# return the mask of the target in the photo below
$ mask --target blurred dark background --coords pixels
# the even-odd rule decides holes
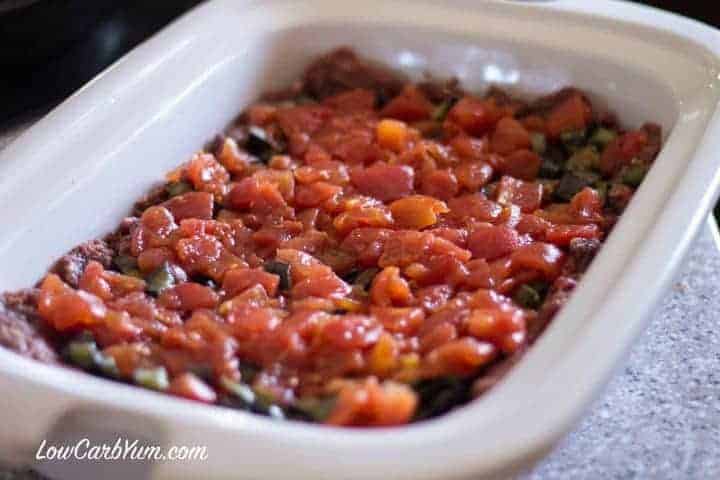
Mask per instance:
[[[119,57],[179,15],[203,1],[201,0],[0,0],[0,122],[0,126],[13,118],[37,109],[46,110],[72,93]],[[712,24],[720,25],[720,11],[716,1],[691,2],[683,0],[650,0],[641,2],[691,16]]]

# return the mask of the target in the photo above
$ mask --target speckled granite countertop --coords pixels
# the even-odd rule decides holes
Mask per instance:
[[[720,306],[720,256],[709,224],[698,236],[681,272],[633,349],[626,363],[576,428],[525,480],[574,479],[638,479],[669,480],[720,479],[720,330],[716,321]]]
[[[635,345],[627,362],[576,428],[558,446],[554,452],[522,479],[530,480],[572,479],[577,480],[613,479],[694,480],[720,478],[720,329],[715,321],[720,305],[720,257],[709,226],[702,230],[683,267],[667,296],[655,313],[646,331]],[[0,130],[0,150],[29,125],[32,117]],[[37,480],[38,476],[24,472],[0,471],[0,480]]]

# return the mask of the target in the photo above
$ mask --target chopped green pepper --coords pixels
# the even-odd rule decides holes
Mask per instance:
[[[598,127],[593,133],[589,139],[589,143],[596,146],[602,151],[609,144],[617,138],[617,133],[613,130],[603,127]]]
[[[147,291],[156,295],[160,294],[162,291],[175,285],[176,281],[168,262],[164,262],[158,269],[151,273],[147,279]]]
[[[333,410],[336,404],[336,397],[332,396],[326,397],[306,397],[298,399],[292,406],[291,413],[299,413],[300,416],[312,421],[318,422],[322,422],[327,419]]]
[[[352,282],[355,285],[367,291],[370,287],[375,277],[379,273],[379,269],[372,267],[364,270],[360,272]]]
[[[627,167],[622,174],[622,182],[627,185],[633,187],[637,187],[641,184],[647,173],[648,168],[644,165],[635,163],[637,164],[632,164]]]
[[[531,142],[532,148],[534,152],[540,155],[544,154],[547,148],[547,140],[545,135],[540,133],[535,132],[531,134]]]
[[[513,300],[522,307],[528,309],[536,309],[540,307],[542,303],[542,298],[540,292],[528,284],[525,284],[520,286],[513,296]]]
[[[607,197],[609,188],[609,184],[605,181],[600,180],[596,182],[595,181],[594,187],[600,196],[602,200],[603,204],[605,204]]]
[[[271,273],[280,276],[279,286],[280,290],[285,291],[292,289],[292,281],[290,271],[290,265],[287,263],[279,261],[267,261],[264,265],[264,270],[269,273]]]
[[[100,373],[109,377],[119,377],[120,374],[118,369],[114,358],[101,352],[95,359],[96,367]]]
[[[435,109],[432,113],[431,117],[433,121],[440,122],[444,121],[447,115],[452,108],[459,99],[452,97],[445,100],[435,108]]]
[[[285,410],[275,403],[275,399],[270,395],[258,389],[254,389],[255,397],[255,402],[252,410],[257,413],[267,415],[275,419],[285,419],[286,417]]]
[[[118,255],[113,258],[113,263],[118,269],[122,273],[126,275],[137,277],[141,277],[136,258],[130,255]]]
[[[85,370],[97,372],[110,377],[117,377],[118,373],[114,358],[103,353],[98,347],[92,335],[88,332],[84,332],[81,336],[70,342],[66,347],[64,353],[69,362],[74,364]]]
[[[176,182],[171,182],[165,185],[165,189],[169,197],[173,197],[178,196],[193,190],[192,186],[188,183],[184,181],[178,181]]]
[[[590,146],[591,147],[585,147],[578,150],[569,158],[565,166],[567,170],[575,172],[584,172],[598,168],[600,157],[597,151],[594,147]]]
[[[221,377],[220,382],[223,388],[233,395],[234,399],[240,402],[240,408],[249,409],[254,405],[256,398],[255,393],[251,387],[245,383],[233,381],[225,377]]]
[[[165,367],[160,366],[155,368],[139,368],[134,371],[133,375],[133,379],[135,383],[146,388],[161,391],[166,390],[169,386],[169,379]]]
[[[66,350],[68,358],[72,363],[84,369],[89,370],[95,367],[95,360],[99,352],[94,341],[74,341],[69,343]]]
[[[585,144],[586,136],[586,130],[574,130],[568,131],[561,133],[560,138],[561,141],[565,147],[569,152],[573,152],[580,148]]]
[[[231,396],[229,400],[230,406],[260,414],[266,415],[276,419],[283,419],[287,417],[282,407],[276,404],[271,396],[258,391],[254,389],[247,384],[242,382],[236,382],[225,377],[220,378],[221,385]]]

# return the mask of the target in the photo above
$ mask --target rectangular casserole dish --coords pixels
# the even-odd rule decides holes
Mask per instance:
[[[77,244],[110,231],[127,212],[132,201],[230,121],[237,111],[267,88],[287,85],[315,55],[339,45],[352,45],[360,54],[391,64],[417,77],[427,70],[440,76],[457,75],[471,92],[495,83],[533,96],[571,85],[587,90],[596,102],[600,99],[631,126],[649,120],[660,122],[667,133],[665,147],[635,198],[571,300],[526,357],[499,386],[481,400],[437,420],[395,429],[353,431],[278,422],[240,412],[204,407],[78,373],[45,366],[0,349],[1,430],[0,449],[8,460],[29,461],[42,440],[54,431],[74,431],[82,438],[84,429],[119,431],[166,445],[208,445],[208,461],[163,463],[152,466],[153,478],[240,478],[357,479],[499,478],[528,467],[548,451],[604,385],[663,292],[717,194],[720,162],[720,34],[707,26],[654,10],[614,1],[590,2],[571,0],[525,4],[496,1],[367,1],[348,4],[326,0],[286,1],[216,0],[193,11],[117,63],[46,117],[0,154],[0,292],[36,282],[54,259]]]

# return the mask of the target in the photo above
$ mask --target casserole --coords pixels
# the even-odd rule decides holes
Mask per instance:
[[[521,5],[493,2],[412,3],[421,13],[408,21],[409,2],[371,3],[341,7],[324,1],[307,2],[300,13],[295,2],[264,3],[218,1],[196,10],[114,66],[9,147],[0,158],[1,290],[12,290],[37,279],[51,259],[84,239],[106,233],[124,213],[128,202],[230,120],[236,110],[257,95],[258,85],[282,86],[295,76],[310,57],[338,43],[352,44],[362,53],[418,75],[424,70],[457,74],[469,90],[480,90],[485,83],[500,83],[528,93],[540,94],[572,83],[605,100],[631,125],[648,118],[658,120],[669,134],[660,158],[571,301],[522,363],[485,399],[436,421],[392,431],[350,432],[274,423],[240,413],[193,408],[189,404],[68,372],[63,373],[0,351],[6,419],[0,438],[1,450],[17,454],[32,453],[49,430],[75,418],[95,418],[94,428],[122,426],[135,435],[175,444],[207,443],[211,455],[208,462],[158,464],[158,478],[236,477],[240,467],[247,478],[282,478],[290,467],[297,478],[462,478],[508,474],[537,460],[570,425],[609,376],[669,279],[714,199],[717,188],[717,139],[718,35],[710,28],[669,15],[616,2]],[[240,22],[247,26],[240,34],[234,27]]]

